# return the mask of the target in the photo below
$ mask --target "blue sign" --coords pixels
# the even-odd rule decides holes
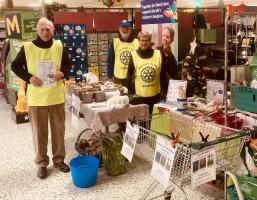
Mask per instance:
[[[142,24],[152,24],[171,23],[175,23],[177,20],[177,13],[176,0],[144,0],[142,1],[141,2]]]

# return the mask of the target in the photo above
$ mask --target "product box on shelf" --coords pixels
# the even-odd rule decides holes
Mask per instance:
[[[102,44],[98,45],[98,51],[101,52],[102,52],[102,55],[105,51],[105,54],[108,54],[108,44]],[[99,55],[101,55],[100,52]]]
[[[99,62],[103,63],[107,63],[108,55],[100,55],[99,58]]]
[[[74,24],[63,24],[62,27],[62,34],[66,36],[69,36],[74,35]]]
[[[77,57],[76,56],[76,50],[75,49],[77,48],[73,47],[65,47],[65,51],[68,55],[70,59]]]
[[[75,56],[78,57],[85,57],[86,55],[86,51],[85,47],[76,47],[78,48],[74,48]]]
[[[98,41],[97,38],[97,34],[93,33],[88,33],[87,36],[87,45],[96,45]]]
[[[252,88],[245,86],[236,85],[232,85],[232,89],[234,96],[235,100],[235,104],[236,108],[246,111],[251,112],[257,112],[257,89]]]
[[[86,28],[84,24],[75,24],[74,27],[74,34],[77,35],[85,35],[86,29]]]
[[[88,72],[92,72],[93,73],[99,78],[99,70],[98,66],[93,66],[91,67],[92,66],[88,67]]]
[[[108,41],[108,33],[98,33],[98,41]]]
[[[98,56],[88,56],[88,63],[96,63],[98,64],[99,58],[98,60]],[[88,65],[91,66],[90,64]],[[95,65],[94,64],[94,66],[95,66]]]
[[[97,45],[89,45],[88,44],[87,49],[88,56],[93,56],[98,55],[98,49]]]
[[[75,63],[74,64],[76,68],[83,68],[81,67],[85,66],[85,58],[83,57],[76,57],[75,59]]]
[[[82,47],[86,46],[86,37],[83,35],[79,35],[81,36],[73,36],[73,46],[79,47],[78,46]]]

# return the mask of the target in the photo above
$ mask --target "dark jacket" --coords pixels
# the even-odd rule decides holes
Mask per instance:
[[[163,95],[166,96],[168,88],[169,79],[173,79],[178,80],[182,78],[180,77],[179,76],[179,69],[177,65],[177,62],[172,52],[167,56],[165,55],[164,50],[162,46],[159,46],[161,47],[156,48],[160,50],[162,57],[162,69],[164,70],[163,74],[164,73],[161,78],[162,78],[161,85]]]
[[[113,78],[114,74],[114,70],[115,54],[114,49],[114,45],[113,41],[110,45],[108,52],[107,67],[107,74],[108,78]],[[131,32],[127,42],[129,43],[134,41],[132,40],[136,39],[135,38],[133,31],[131,29]],[[122,42],[125,42],[122,38],[120,33],[119,32],[118,37]]]
[[[20,78],[28,83],[30,79],[33,75],[28,72],[27,63],[25,53],[24,46],[22,46],[20,51],[17,55],[13,62],[12,61],[11,67],[12,71]],[[71,65],[67,54],[66,54],[63,49],[62,56],[61,67],[60,71],[63,72],[65,78],[68,74],[70,69],[71,69]],[[38,36],[36,40],[32,41],[37,47],[45,49],[51,47],[53,43],[53,41],[52,39],[46,42],[44,41]]]

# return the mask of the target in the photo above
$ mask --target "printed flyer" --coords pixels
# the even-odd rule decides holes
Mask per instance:
[[[39,61],[37,64],[36,74],[43,82],[43,86],[41,87],[52,87],[56,86],[56,82],[53,78],[54,74],[56,71],[55,66],[55,62],[53,61]]]
[[[131,163],[133,156],[134,152],[136,143],[137,143],[137,139],[139,134],[139,126],[135,124],[133,124],[133,127],[129,121],[127,121],[127,123],[125,135],[123,144],[121,152],[122,156],[123,154]]]
[[[214,147],[209,149],[203,150],[193,155],[192,154],[191,167],[191,183],[193,188],[194,188],[205,183],[216,179],[216,148]]]
[[[74,126],[78,131],[79,125],[79,120],[80,104],[80,98],[74,94],[73,93],[71,98],[72,108],[72,118],[71,116],[72,126]]]
[[[151,175],[162,185],[166,188],[168,188],[170,184],[170,177],[173,164],[174,156],[175,156],[176,148],[173,148],[169,140],[165,138],[158,135],[157,134],[156,147],[155,154],[151,171]]]

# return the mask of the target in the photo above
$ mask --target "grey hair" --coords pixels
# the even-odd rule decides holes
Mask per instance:
[[[153,35],[146,31],[141,31],[138,35],[138,39],[141,40],[141,36],[143,38],[147,38],[150,42],[152,37],[152,36]]]
[[[46,26],[49,28],[53,36],[54,34],[54,26],[52,22],[53,21],[51,21],[44,17],[43,17],[39,19],[37,26],[37,30],[39,30],[39,28],[45,25]]]

